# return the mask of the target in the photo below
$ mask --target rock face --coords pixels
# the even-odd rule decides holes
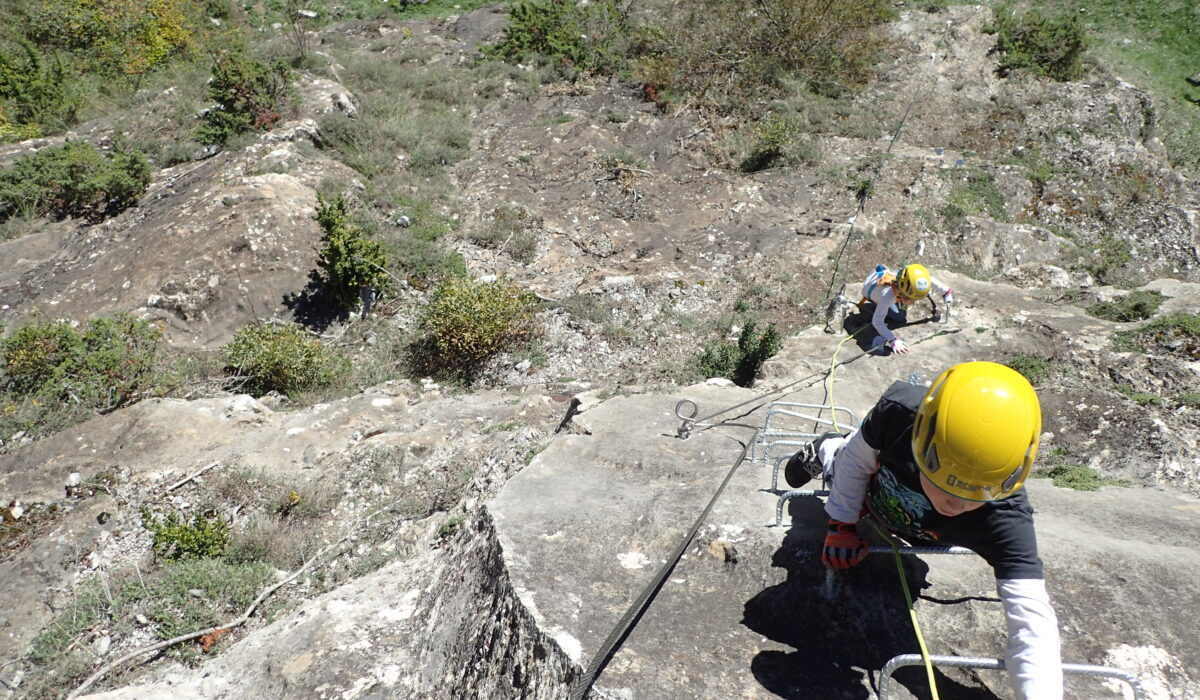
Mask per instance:
[[[228,341],[235,331],[253,319],[290,314],[285,301],[304,292],[315,266],[322,231],[314,219],[317,203],[315,186],[327,176],[353,180],[353,171],[311,148],[318,131],[311,118],[287,124],[244,151],[181,165],[159,172],[138,206],[100,225],[82,228],[70,235],[49,231],[38,236],[60,243],[59,247],[35,246],[22,239],[0,244],[0,259],[14,258],[19,275],[7,269],[0,278],[0,319],[13,326],[33,317],[78,319],[127,311],[165,322],[170,339],[180,346],[212,347]],[[328,94],[344,94],[326,80],[304,84],[313,115],[334,108]]]
[[[245,653],[224,655],[198,672],[172,667],[137,685],[89,696],[98,700],[185,697],[223,698],[320,696],[442,698],[475,697],[523,697],[549,700],[561,696],[560,690],[573,670],[565,655],[538,628],[519,601],[502,564],[499,542],[486,519],[470,523],[445,549],[427,550],[311,601],[284,620],[263,628],[238,643]]]
[[[139,565],[150,567],[150,539],[139,514],[141,507],[167,504],[188,512],[205,506],[188,492],[197,485],[170,488],[208,464],[217,463],[199,482],[243,474],[300,486],[311,481],[328,482],[340,505],[330,524],[336,532],[350,527],[369,505],[390,497],[408,503],[421,495],[407,484],[442,479],[439,472],[472,470],[480,494],[488,494],[513,470],[538,434],[528,430],[516,435],[512,455],[492,456],[490,444],[509,433],[485,431],[493,426],[546,425],[558,420],[556,403],[537,394],[525,398],[487,393],[464,399],[404,393],[399,386],[383,385],[368,393],[297,412],[278,412],[247,396],[191,401],[147,401],[0,456],[0,487],[7,502],[55,504],[55,514],[30,513],[33,544],[5,551],[0,563],[0,577],[11,592],[3,603],[4,621],[0,626],[0,655],[11,658],[22,654],[56,614],[70,605],[80,582]],[[437,597],[443,587],[463,585],[472,591],[460,605],[503,606],[506,594],[496,575],[494,538],[460,538],[464,554],[445,558],[438,530],[449,516],[442,512],[432,519],[420,517],[420,528],[404,522],[383,553],[368,547],[345,555],[351,563],[368,552],[387,561],[401,553],[429,550],[430,567],[461,567],[450,572],[415,571],[409,583],[429,588],[427,600],[437,614],[449,600]],[[477,617],[481,625],[496,623],[497,635],[508,635],[504,616],[472,609],[471,615],[448,614],[447,629],[459,630],[454,621]],[[396,483],[379,484],[381,453],[403,466]],[[236,509],[222,514],[237,527],[245,527]],[[481,665],[476,676],[481,678],[495,670]],[[447,633],[446,644],[455,644],[456,631]],[[476,584],[463,584],[468,569]],[[383,595],[376,585],[367,592],[372,596]],[[445,585],[429,582],[445,575]],[[449,506],[433,504],[435,513]]]
[[[792,500],[775,528],[777,493],[772,490],[769,446],[758,443],[649,608],[596,685],[608,697],[867,697],[877,672],[891,656],[917,652],[891,557],[875,556],[828,587],[818,553],[826,517],[816,498]],[[763,409],[733,411],[727,422],[683,440],[676,437],[675,395],[610,400],[576,420],[589,434],[560,438],[508,483],[491,505],[512,581],[541,627],[577,663],[584,667],[699,513],[764,417]],[[1189,544],[1200,534],[1200,506],[1179,491],[1141,486],[1077,493],[1034,478],[1027,488],[1038,512],[1039,545],[1062,629],[1064,661],[1122,666],[1171,691],[1161,697],[1188,698],[1200,689],[1197,631],[1177,613],[1200,604],[1192,579],[1200,572],[1200,557]],[[1105,334],[1091,319],[1034,303],[1012,288],[972,289],[967,295],[982,302],[956,319],[960,326],[915,326],[901,332],[917,343],[909,357],[863,357],[839,369],[832,389],[816,384],[824,372],[794,388],[784,400],[845,407],[861,418],[891,381],[916,372],[928,380],[953,362],[986,357],[1015,341],[974,332],[973,325],[994,322],[1019,309],[1024,333],[1043,323],[1054,336],[1071,333],[1084,344]],[[917,608],[932,654],[1004,657],[1005,627],[990,568],[977,557],[925,556],[906,560],[907,583],[922,596]],[[1046,396],[1044,454],[1071,442],[1092,414],[1108,416],[1086,439],[1112,445],[1109,467],[1118,470],[1142,441],[1100,407],[1076,410]],[[1007,698],[1007,680],[1001,673],[947,673],[937,679],[943,696],[964,697],[985,691]],[[779,364],[805,354],[818,366],[833,348],[830,338],[815,332],[790,344]],[[709,387],[687,395],[700,403],[701,416],[746,399],[740,391]],[[1067,683],[1071,697],[1105,697],[1100,681],[1074,677]],[[831,426],[776,415],[771,426],[820,434]],[[1156,436],[1162,441],[1195,434],[1194,417]],[[927,695],[920,674],[901,672],[896,678],[919,697]],[[775,385],[811,376],[798,360]],[[1198,462],[1194,450],[1163,461],[1183,461],[1194,476]],[[1158,666],[1138,661],[1128,648],[1167,660]],[[780,443],[770,456],[789,455],[796,447]],[[854,422],[842,414],[842,430]]]
[[[1169,171],[1153,135],[1153,107],[1145,93],[1099,70],[1085,85],[1003,81],[994,74],[985,12],[956,6],[936,15],[908,12],[892,27],[902,46],[885,78],[857,97],[851,113],[812,117],[818,164],[746,174],[730,170],[722,126],[688,112],[668,114],[619,83],[515,87],[511,74],[490,87],[501,97],[474,105],[472,150],[454,169],[463,211],[453,244],[475,275],[506,275],[543,296],[541,355],[499,358],[481,377],[493,390],[445,395],[432,380],[386,382],[349,398],[302,408],[236,395],[145,401],[36,442],[9,442],[0,453],[0,516],[13,535],[0,540],[0,694],[15,698],[44,692],[32,683],[73,669],[44,669],[30,659],[31,645],[87,586],[125,573],[132,585],[157,559],[141,508],[168,507],[187,515],[213,510],[244,534],[264,512],[287,536],[292,492],[314,486],[334,494],[311,534],[317,544],[340,543],[213,649],[188,648],[194,668],[160,656],[91,688],[105,698],[250,697],[561,698],[689,527],[765,419],[757,399],[681,441],[674,406],[683,397],[698,403],[700,417],[756,395],[718,382],[660,390],[704,343],[733,329],[705,325],[741,304],[781,324],[787,337],[754,390],[788,387],[787,400],[850,408],[839,428],[860,419],[890,382],[916,374],[927,381],[955,361],[1044,361],[1050,375],[1038,386],[1044,409],[1043,463],[1054,455],[1132,484],[1084,494],[1031,480],[1042,551],[1069,661],[1113,665],[1138,674],[1157,698],[1200,698],[1200,641],[1195,630],[1200,440],[1198,356],[1182,337],[1144,354],[1115,351],[1113,335],[1138,325],[1093,319],[1081,307],[1139,288],[1168,296],[1157,317],[1200,309],[1197,184]],[[304,75],[301,115],[248,148],[159,172],[139,206],[95,227],[60,222],[30,237],[0,243],[0,319],[10,329],[37,317],[77,319],[124,310],[164,322],[174,345],[213,349],[252,319],[290,315],[313,273],[320,232],[312,217],[321,180],[355,175],[321,151],[315,117],[328,110],[356,113],[357,98],[331,79]],[[592,698],[867,698],[876,692],[876,672],[891,656],[916,650],[892,561],[878,556],[829,585],[815,553],[825,518],[814,498],[791,501],[778,528],[769,460],[760,444],[751,451],[648,610],[600,677]],[[949,325],[927,323],[921,306],[901,334],[915,350],[905,357],[867,357],[868,336],[846,343],[819,330],[826,284],[854,296],[860,270],[920,258],[954,287],[958,303]],[[1005,633],[991,574],[977,558],[907,559],[905,573],[933,653],[1001,656]],[[453,22],[361,22],[326,30],[381,61],[412,49],[431,65],[465,61],[473,43],[496,35],[504,17],[483,9]],[[83,673],[156,638],[151,620],[120,636],[117,621],[99,620],[63,642],[89,651]],[[536,243],[524,259],[470,240],[503,206],[519,212]],[[1004,675],[947,673],[937,679],[945,697],[1008,697]],[[939,212],[956,191],[987,181],[997,211],[964,211],[952,225]],[[875,177],[875,193],[859,215],[846,178]],[[923,96],[893,150],[886,139],[914,94]],[[920,673],[900,672],[900,697],[927,696]],[[1113,694],[1095,680],[1071,679],[1072,698]],[[567,401],[587,389],[575,422],[554,436]],[[380,325],[401,332],[417,311],[413,302]],[[361,522],[379,508],[392,519],[370,529]],[[864,321],[835,315],[831,328],[838,333]],[[3,148],[0,160],[54,141]],[[214,469],[174,490],[172,486],[210,463]],[[272,574],[276,582],[301,566],[295,560]],[[1035,165],[1054,177],[1030,178]],[[1104,259],[1127,251],[1128,264]]]

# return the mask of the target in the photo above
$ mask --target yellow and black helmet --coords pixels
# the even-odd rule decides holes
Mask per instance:
[[[1040,402],[1032,386],[1021,374],[1006,366],[989,362],[977,361],[957,364],[941,374],[926,393],[917,411],[912,434],[913,454],[922,473],[938,488],[952,495],[971,501],[999,500],[1012,494],[1023,484],[1031,469],[1038,448],[1041,429]]]
[[[927,268],[919,264],[911,264],[903,267],[896,273],[895,286],[900,293],[909,299],[918,300],[927,297],[932,288],[931,276]]]

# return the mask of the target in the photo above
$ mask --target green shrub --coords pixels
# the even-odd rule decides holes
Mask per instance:
[[[165,516],[160,516],[149,511],[143,511],[143,526],[151,533],[154,551],[168,559],[180,559],[192,557],[217,557],[224,553],[229,541],[228,525],[222,517],[196,513],[190,524],[181,519],[176,513],[169,513]]]
[[[44,0],[29,11],[25,33],[37,46],[69,52],[75,64],[103,78],[134,81],[171,57],[189,48],[200,17],[195,0]]]
[[[132,402],[154,389],[159,378],[156,373],[161,339],[160,329],[127,314],[94,319],[78,329],[63,321],[30,323],[0,342],[0,374],[4,379],[8,391],[19,396],[34,397],[42,401],[77,405],[100,412],[109,411]]]
[[[165,567],[147,583],[148,589],[142,596],[148,617],[157,624],[157,637],[166,639],[214,626],[244,611],[273,577],[273,568],[261,562],[236,564],[215,558],[188,558]],[[135,582],[129,588],[141,585]],[[197,647],[188,647],[193,652]],[[127,593],[136,595],[135,590]]]
[[[1184,406],[1192,408],[1200,408],[1200,393],[1196,392],[1178,394],[1173,401],[1179,406]]]
[[[94,580],[79,587],[74,601],[61,613],[55,616],[48,626],[35,637],[30,650],[30,660],[37,665],[59,665],[58,660],[90,627],[107,615],[110,610],[104,588]]]
[[[218,558],[189,557],[173,561],[153,572],[133,571],[111,575],[104,572],[80,586],[73,601],[60,612],[33,641],[30,659],[37,665],[27,682],[36,683],[37,697],[58,697],[67,693],[95,669],[95,655],[80,638],[99,626],[116,641],[138,632],[147,618],[155,624],[158,639],[168,639],[217,625],[243,612],[272,579],[275,570],[262,562],[234,564]],[[169,653],[194,661],[199,651],[211,645],[202,641],[173,648]]]
[[[773,116],[766,119],[757,126],[754,145],[738,167],[746,173],[757,172],[771,167],[784,157],[786,149],[799,127],[795,120],[779,116]]]
[[[0,170],[0,222],[19,213],[55,217],[82,217],[94,221],[116,214],[133,205],[151,181],[151,168],[145,157],[138,151],[117,148],[107,155],[85,142],[73,141],[58,147],[47,148],[15,160],[10,167]]]
[[[435,364],[451,369],[471,367],[520,338],[529,335],[532,318],[532,296],[509,281],[482,282],[461,277],[451,277],[442,281],[435,290],[420,322],[420,326],[430,339],[432,348],[437,355]]]
[[[28,139],[47,133],[61,132],[76,122],[82,99],[69,79],[61,59],[44,57],[30,41],[21,41],[19,52],[11,54],[0,48],[0,142]]]
[[[1001,76],[1015,70],[1025,70],[1059,81],[1073,80],[1082,74],[1082,56],[1086,47],[1085,32],[1076,14],[1066,14],[1056,17],[1046,17],[1038,9],[1030,9],[1019,15],[1011,4],[1004,3],[994,8],[994,24],[987,29],[997,35],[996,51],[1001,52],[1000,67]]]
[[[246,132],[270,130],[282,117],[292,97],[290,69],[283,62],[277,61],[269,66],[251,58],[242,49],[233,49],[213,54],[213,77],[208,87],[208,96],[218,104],[206,112],[203,123],[196,134],[200,143],[224,145],[235,136]]]
[[[780,0],[765,6],[746,0],[715,0],[701,3],[673,3],[658,13],[658,24],[640,33],[631,44],[640,53],[634,72],[648,98],[663,103],[664,95],[683,94],[691,96],[700,104],[718,111],[757,115],[768,101],[791,91],[797,86],[823,96],[838,97],[866,83],[890,42],[875,28],[896,15],[890,4],[879,0]]]
[[[1120,332],[1114,335],[1114,347],[1120,351],[1158,352],[1177,356],[1187,360],[1200,360],[1200,315],[1178,313],[1156,319],[1138,328]]]
[[[1082,491],[1095,491],[1106,485],[1128,486],[1128,482],[1121,480],[1108,479],[1086,465],[1078,464],[1060,464],[1049,468],[1035,471],[1032,476],[1043,478],[1051,478],[1055,486]]]
[[[1024,376],[1031,384],[1036,385],[1051,375],[1054,369],[1054,363],[1048,359],[1036,356],[1021,354],[1010,359],[1004,364]]]
[[[362,289],[371,289],[376,296],[389,290],[390,283],[383,243],[368,236],[361,225],[351,220],[345,197],[340,195],[331,201],[320,199],[316,219],[325,232],[322,239],[323,245],[319,253],[318,266],[323,270],[326,288],[330,293],[344,308],[355,309],[360,305]]]
[[[978,169],[955,169],[944,171],[944,176],[962,176],[962,181],[948,194],[946,209],[954,208],[957,214],[949,213],[944,208],[943,217],[947,219],[960,218],[967,215],[985,213],[994,221],[1005,222],[1010,220],[1003,196],[995,186],[991,173]]]
[[[731,380],[740,386],[747,387],[751,386],[763,363],[778,352],[781,345],[781,338],[773,323],[761,334],[756,333],[756,322],[749,318],[741,331],[736,345],[722,342],[707,344],[694,360],[700,372],[706,377],[723,377]]]
[[[1123,384],[1119,384],[1115,386],[1116,391],[1126,396],[1140,406],[1157,406],[1162,404],[1162,398],[1156,394],[1143,392],[1139,392],[1131,385]]]
[[[617,56],[613,48],[613,41],[621,29],[622,15],[615,0],[600,0],[590,3],[579,3],[572,0],[520,0],[510,8],[509,21],[502,40],[484,49],[485,55],[512,63],[526,62],[535,57],[560,62],[579,70],[592,71],[610,69],[617,63]]]
[[[1089,306],[1085,311],[1091,316],[1115,322],[1128,322],[1145,320],[1154,315],[1165,300],[1164,296],[1158,291],[1136,291],[1107,302],[1102,302]]]
[[[505,252],[518,262],[529,263],[535,259],[537,250],[537,234],[529,228],[538,225],[524,208],[510,206],[500,206],[493,211],[490,221],[484,226],[468,234],[468,239],[482,247]]]
[[[1095,249],[1084,254],[1083,261],[1076,267],[1089,271],[1100,283],[1111,283],[1116,280],[1118,271],[1132,261],[1132,250],[1130,244],[1124,240],[1111,235],[1105,235]]]
[[[344,369],[345,360],[336,352],[326,348],[318,339],[312,337],[295,323],[274,324],[269,322],[255,322],[239,330],[228,344],[223,346],[228,372],[243,380],[242,388],[257,397],[271,391],[277,391],[290,395],[330,385]]]

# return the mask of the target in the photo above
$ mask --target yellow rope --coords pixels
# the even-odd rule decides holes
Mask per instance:
[[[910,590],[906,579],[901,556],[893,538],[887,535],[872,519],[871,524],[876,530],[891,546],[901,584],[904,594],[910,619],[918,642],[925,668],[933,700],[940,700],[929,652],[921,630]],[[837,357],[843,345],[868,326],[864,326],[842,340],[837,346],[831,360],[830,370],[827,381],[831,417],[834,431],[839,432],[836,417],[835,405],[833,393],[834,387],[834,373]]]
[[[859,333],[866,328],[872,326],[863,326],[853,333],[844,338],[837,346],[831,360],[830,370],[827,379],[827,385],[831,415],[832,425],[834,432],[840,432],[837,422],[836,415],[834,408],[835,404],[833,396],[834,378],[834,374],[837,363],[837,358],[844,344],[855,337]]]
[[[901,584],[905,597],[910,618],[919,646],[926,671],[933,700],[940,700],[929,652],[921,630],[910,590],[907,584],[900,552],[893,538],[889,536],[880,528],[878,524],[871,520],[871,524],[880,535],[885,538],[891,547],[897,568]]]

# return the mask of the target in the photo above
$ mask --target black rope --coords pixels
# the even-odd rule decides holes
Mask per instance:
[[[570,700],[583,700],[592,687],[596,679],[607,665],[639,620],[696,535],[700,527],[742,463],[751,445],[755,443],[758,433],[756,429],[754,434],[748,442],[744,444],[741,452],[717,490],[672,555],[660,569],[656,575],[634,600],[595,654],[582,675],[571,688]]]

